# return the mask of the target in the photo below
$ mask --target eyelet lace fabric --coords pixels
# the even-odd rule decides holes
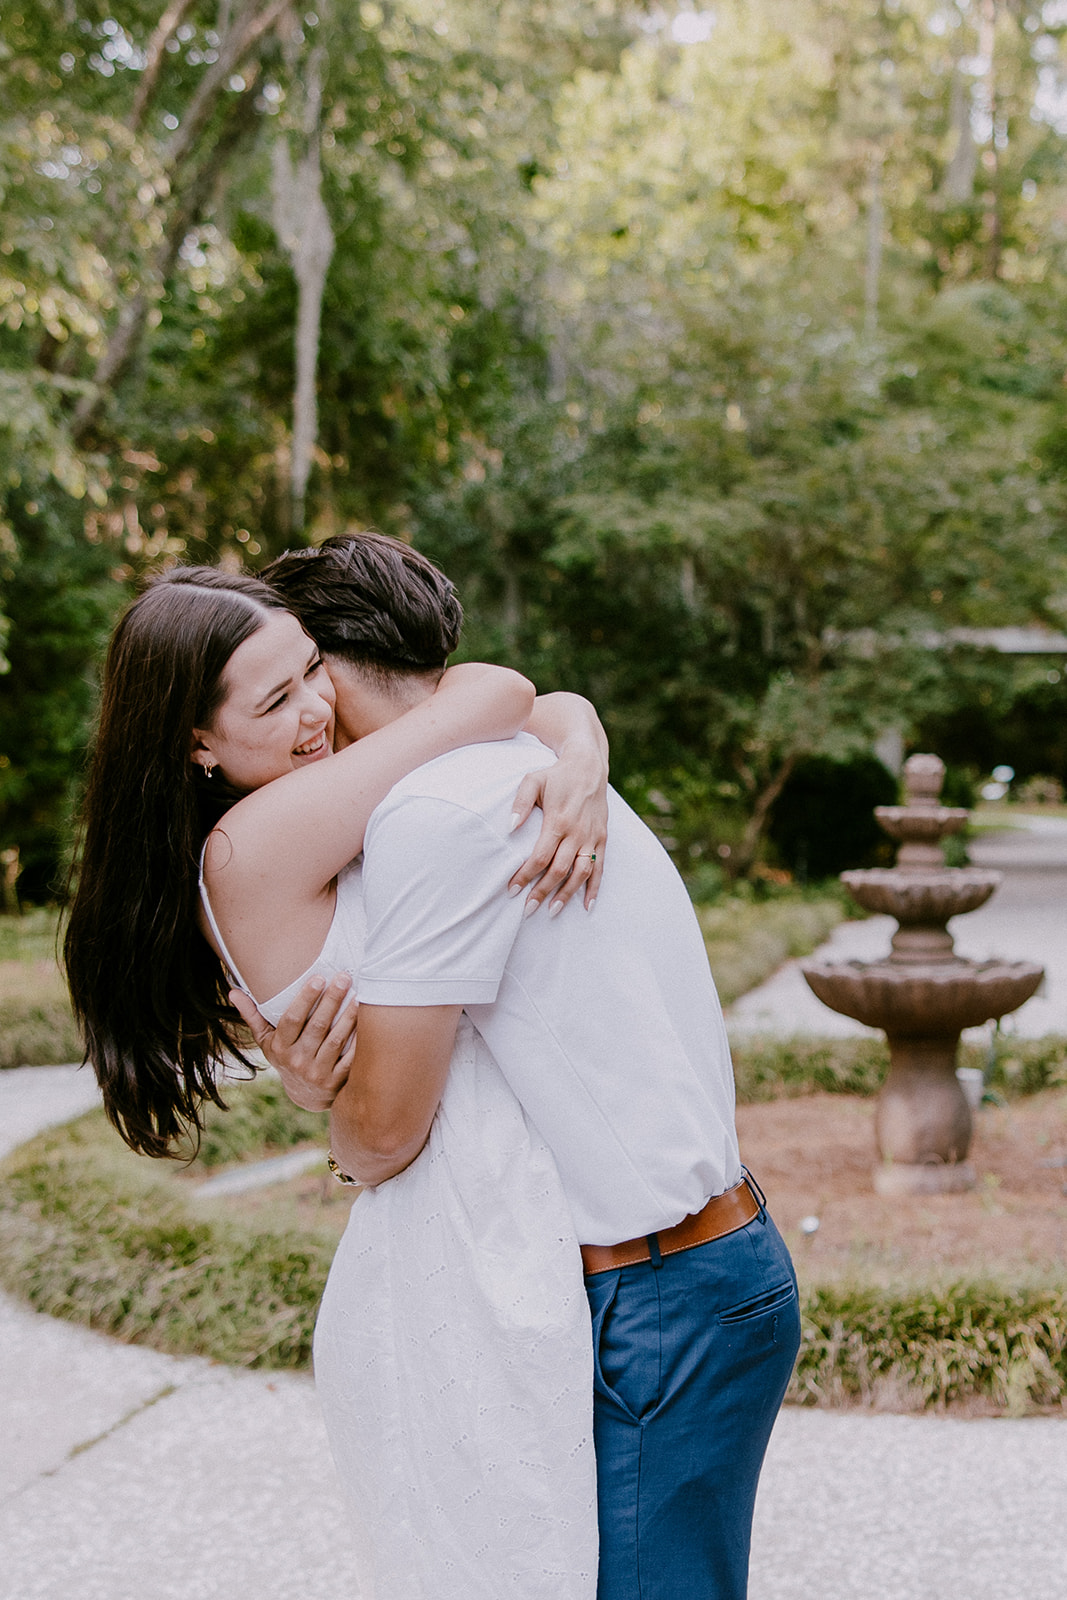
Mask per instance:
[[[531,1128],[490,1053],[464,1016],[445,1091],[426,1148],[410,1169],[358,1198],[329,1276],[314,1338],[315,1375],[330,1441],[352,1515],[362,1600],[596,1600],[597,1553],[591,1335],[578,1246],[553,1159]]]

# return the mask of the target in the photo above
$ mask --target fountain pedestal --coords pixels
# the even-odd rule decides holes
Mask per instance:
[[[974,1186],[975,1174],[967,1158],[972,1132],[971,1111],[955,1072],[961,1030],[1012,1012],[1037,990],[1044,969],[1029,962],[968,961],[956,955],[946,924],[951,917],[976,909],[990,897],[1001,879],[998,873],[945,868],[941,840],[964,827],[968,813],[937,804],[945,768],[935,755],[915,755],[904,766],[906,805],[878,808],[875,814],[884,829],[901,842],[896,868],[846,872],[841,877],[856,901],[869,911],[890,913],[899,921],[890,952],[881,962],[808,962],[801,968],[811,989],[830,1008],[887,1033],[891,1067],[879,1098],[875,1127],[878,1158],[873,1174],[876,1191],[885,1194],[924,1194],[954,1192]]]

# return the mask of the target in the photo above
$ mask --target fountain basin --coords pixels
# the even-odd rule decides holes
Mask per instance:
[[[896,964],[890,961],[863,963],[858,961],[803,963],[801,970],[811,990],[832,1009],[893,1036],[955,1037],[961,1030],[998,1018],[1018,1008],[1037,991],[1044,969],[1034,963],[996,961],[973,963],[955,958],[939,962]]]
[[[901,923],[923,923],[943,926],[950,917],[975,910],[987,901],[1001,881],[1000,873],[967,868],[942,868],[938,871],[912,875],[891,868],[846,871],[841,876],[853,898],[868,911],[892,915]]]

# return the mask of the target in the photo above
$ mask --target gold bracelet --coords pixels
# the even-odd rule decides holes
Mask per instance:
[[[332,1151],[327,1152],[327,1164],[331,1173],[337,1181],[343,1185],[354,1186],[359,1186],[359,1180],[344,1172],[333,1156]]]

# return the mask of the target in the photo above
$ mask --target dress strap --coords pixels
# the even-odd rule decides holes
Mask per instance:
[[[200,855],[198,883],[201,902],[209,925],[214,935],[225,965],[237,987],[254,999],[252,992],[241,976],[226,944],[212,909],[204,876],[204,865],[207,843],[205,838]]]

